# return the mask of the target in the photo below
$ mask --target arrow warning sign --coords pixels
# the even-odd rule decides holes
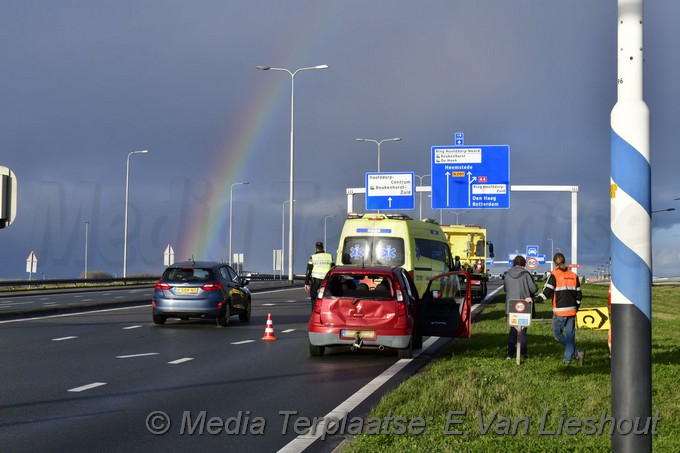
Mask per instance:
[[[610,326],[608,311],[608,307],[599,307],[595,308],[589,308],[581,309],[576,313],[577,328],[599,330],[608,330]]]

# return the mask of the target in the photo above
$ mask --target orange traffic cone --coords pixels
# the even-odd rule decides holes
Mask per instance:
[[[271,313],[268,313],[268,318],[266,324],[265,332],[263,338],[262,336],[262,340],[276,340],[276,338],[274,332],[272,318]]]

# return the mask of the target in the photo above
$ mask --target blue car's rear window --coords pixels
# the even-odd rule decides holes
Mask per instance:
[[[204,268],[167,268],[163,275],[162,279],[166,281],[178,283],[183,282],[207,282],[215,279],[212,269]]]

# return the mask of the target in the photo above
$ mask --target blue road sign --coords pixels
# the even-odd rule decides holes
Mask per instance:
[[[529,257],[537,257],[538,255],[539,247],[535,245],[527,245],[526,248],[526,256]]]
[[[509,145],[491,145],[489,146],[432,146],[432,153],[431,172],[432,178],[432,209],[509,209],[510,182],[509,177]]]
[[[455,135],[455,145],[458,146],[464,145],[464,133],[460,132],[456,132]]]
[[[415,193],[414,172],[399,172],[397,173],[366,173],[366,194],[365,201],[366,209],[371,210],[411,210],[415,209]]]

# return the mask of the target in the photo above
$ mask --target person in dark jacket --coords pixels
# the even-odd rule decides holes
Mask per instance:
[[[510,302],[520,300],[531,301],[534,293],[539,290],[531,274],[525,269],[526,263],[526,259],[521,255],[517,255],[513,260],[513,267],[506,272],[504,278],[504,288],[506,295],[506,316],[509,312]],[[518,330],[513,326],[511,326],[508,338],[508,352],[506,358],[511,359],[516,356],[516,347]],[[526,329],[521,329],[520,352],[523,357],[527,359],[527,346]]]

